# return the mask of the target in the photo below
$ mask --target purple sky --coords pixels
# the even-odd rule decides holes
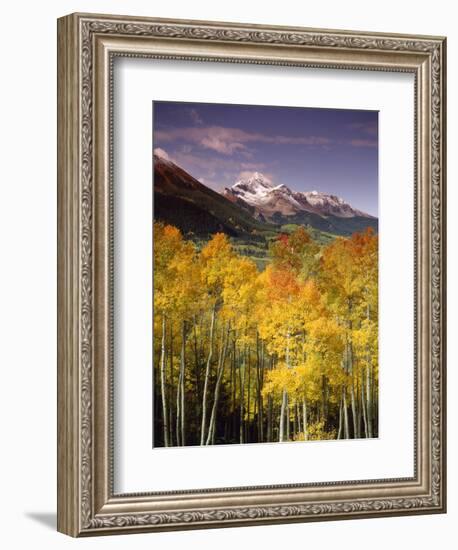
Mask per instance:
[[[284,184],[296,191],[307,191],[316,190],[338,195],[355,207],[376,216],[378,215],[378,111],[370,111],[196,103],[154,101],[153,106],[153,146],[206,185],[218,191],[232,185],[241,177],[256,171],[266,174],[275,184]]]

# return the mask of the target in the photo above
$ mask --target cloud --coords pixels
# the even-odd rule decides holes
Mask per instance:
[[[170,161],[172,160],[168,153],[163,149],[158,147],[153,150],[154,154],[160,158]]]
[[[180,140],[186,141],[198,145],[203,148],[213,150],[219,153],[230,157],[236,153],[241,153],[248,157],[251,155],[246,144],[257,143],[268,143],[282,145],[327,146],[333,142],[330,139],[322,136],[304,136],[300,137],[277,135],[262,134],[253,132],[248,132],[237,128],[233,128],[217,126],[211,126],[207,127],[187,127],[162,130],[156,130],[155,137],[159,142],[168,143]]]
[[[265,163],[257,162],[243,162],[239,165],[245,170],[249,170],[258,171],[262,170],[266,167]]]
[[[189,114],[192,121],[197,125],[202,125],[203,123],[203,121],[196,109],[193,108],[189,110]]]
[[[190,153],[180,150],[176,150],[173,154],[176,163],[185,168],[187,167],[191,170],[205,171],[207,173],[213,172],[215,173],[221,170],[234,168],[234,159],[227,157],[219,157],[213,156],[209,157],[205,156],[200,156],[194,152]]]
[[[375,148],[379,145],[377,140],[369,139],[353,139],[349,142],[351,146],[356,147]]]
[[[242,143],[225,139],[224,137],[213,134],[203,138],[200,143],[204,147],[215,151],[225,155],[233,155],[234,152],[243,150],[245,147]]]
[[[369,135],[376,136],[378,133],[378,123],[376,122],[360,122],[356,123],[350,123],[349,128],[353,130],[357,130],[361,132]]]
[[[237,179],[240,180],[245,179],[249,179],[259,172],[255,171],[252,171],[249,170],[245,171],[241,171],[238,175]],[[273,184],[273,179],[272,174],[264,172],[262,172],[262,175],[265,181],[269,183]]]
[[[229,156],[224,156],[208,155],[208,153],[198,154],[194,148],[193,153],[184,152],[182,147],[171,151],[169,158],[172,157],[174,162],[206,185],[216,190],[222,190],[224,186],[231,185],[241,177],[240,174],[246,173],[251,175],[254,171],[260,171],[269,178],[271,178],[270,172],[267,172],[268,164],[260,162],[240,162]]]

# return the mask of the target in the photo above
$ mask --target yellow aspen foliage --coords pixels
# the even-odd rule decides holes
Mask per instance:
[[[217,232],[205,244],[188,241],[174,226],[154,223],[154,361],[158,427],[155,437],[165,445],[235,443],[271,441],[374,437],[378,434],[378,237],[370,230],[347,238],[339,237],[326,246],[315,242],[305,228],[300,227],[288,235],[280,235],[272,240],[269,247],[270,258],[263,270],[249,257],[243,255],[227,235]]]

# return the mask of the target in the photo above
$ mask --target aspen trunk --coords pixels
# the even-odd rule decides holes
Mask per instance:
[[[348,413],[346,397],[346,389],[344,386],[343,391],[343,405],[344,425],[344,437],[345,439],[349,439],[349,424]]]
[[[321,393],[321,420],[323,420],[324,424],[325,427],[327,423],[327,387],[326,376],[322,375],[321,380],[322,384]]]
[[[339,408],[339,423],[338,430],[337,439],[341,439],[342,437],[343,416],[343,407],[342,396],[341,398]]]
[[[290,441],[290,406],[288,393],[286,393],[286,407],[285,411],[286,431],[286,441]]]
[[[225,361],[226,357],[229,333],[229,327],[228,327],[224,341],[222,344],[222,348],[221,350],[218,364],[217,377],[214,394],[214,400],[211,415],[206,445],[209,445],[212,441],[214,444],[215,438],[215,432],[217,409],[220,390],[221,382],[223,375],[225,367]]]
[[[180,394],[181,402],[180,406],[181,414],[181,445],[186,445],[185,422],[185,372],[186,350],[186,323],[187,322],[183,321],[182,326],[182,346],[181,351],[180,374]]]
[[[166,375],[165,368],[166,370],[165,359],[166,335],[166,318],[164,314],[162,321],[162,328],[161,351],[161,360],[160,364],[161,382],[161,390],[162,404],[163,420],[164,446],[167,447],[169,446],[169,434],[168,417],[168,413],[166,393]]]
[[[174,323],[170,322],[170,353],[168,353],[166,348],[166,354],[165,361],[167,366],[168,356],[170,356],[170,366],[169,385],[169,389],[167,395],[168,410],[169,422],[169,447],[174,445],[173,441],[174,431],[173,425],[174,413],[173,404],[174,380],[174,343],[173,324]],[[167,326],[166,331],[167,333]]]
[[[281,408],[280,412],[279,431],[279,441],[281,442],[285,440],[285,420],[287,423],[286,427],[287,437],[289,437],[289,423],[287,418],[288,398],[287,392],[284,388],[283,392]],[[285,357],[286,361],[286,365],[289,370],[290,366],[290,333],[288,328],[286,336],[286,352]]]
[[[262,343],[263,342],[259,343],[259,336],[257,332],[256,337],[257,362],[256,373],[256,387],[257,409],[257,430],[258,442],[262,442],[264,438],[263,437],[263,406],[261,390],[262,390],[262,368],[263,352]]]
[[[197,325],[196,318],[194,315],[193,326],[193,339],[194,361],[195,374],[196,388],[196,399],[199,406],[201,402],[201,388],[200,369],[198,348],[197,335]]]
[[[369,438],[373,438],[373,418],[372,397],[371,363],[369,350],[367,350],[367,357],[366,380],[366,390],[367,398],[366,402],[367,408],[367,418],[368,434]],[[370,320],[371,314],[370,310],[370,306],[368,303],[367,308],[367,319]]]
[[[250,423],[251,391],[251,363],[250,359],[251,353],[250,354],[251,349],[248,346],[248,370],[247,374],[248,378],[247,383],[248,383],[247,398],[247,418],[245,426],[246,432],[245,437],[245,441],[248,442],[250,441],[250,432],[249,434],[250,427]]]
[[[357,413],[357,423],[359,438],[363,438],[362,425],[362,404],[359,398],[360,394],[358,380],[356,381],[355,390],[356,407]]]
[[[176,419],[175,423],[176,441],[176,446],[181,446],[181,388],[181,365],[180,368],[177,386],[176,399]]]
[[[368,426],[367,417],[367,411],[365,398],[364,389],[364,384],[362,380],[361,387],[361,406],[363,414],[363,418],[365,433],[365,437],[368,438],[369,436]]]
[[[302,433],[302,424],[301,420],[300,407],[296,400],[295,405],[295,412],[294,414],[295,422],[297,422],[297,430],[296,434],[299,433],[299,434]]]
[[[376,375],[374,371],[373,365],[371,369],[372,383],[372,429],[373,437],[378,437],[378,394],[376,384],[374,379]]]
[[[282,442],[284,441],[284,437],[285,417],[286,404],[287,398],[287,394],[286,390],[283,390],[282,400],[280,413],[279,426],[279,441]]]
[[[360,437],[358,426],[357,411],[354,388],[354,383],[352,380],[351,393],[351,406],[352,410],[353,430],[353,437],[356,439]]]
[[[306,398],[303,398],[302,406],[303,412],[303,426],[304,440],[308,440],[307,420],[307,405]]]
[[[207,405],[207,398],[208,384],[210,372],[210,369],[213,351],[213,346],[214,330],[216,311],[216,304],[213,306],[211,319],[210,334],[209,350],[207,359],[205,376],[203,392],[202,403],[202,412],[201,433],[200,444],[204,446],[205,440],[205,436]]]
[[[267,422],[267,441],[270,442],[273,440],[272,433],[272,412],[273,414],[272,407],[272,397],[269,393],[268,397],[268,401]]]
[[[240,387],[240,418],[239,435],[239,439],[240,443],[244,443],[245,439],[244,438],[245,425],[244,416],[244,410],[245,410],[244,406],[245,378],[246,364],[245,366],[246,360],[246,348],[243,353],[243,358],[241,366],[239,367]]]
[[[235,440],[236,436],[236,426],[237,428],[236,419],[237,421],[236,414],[236,407],[237,385],[236,367],[237,355],[236,342],[234,336],[232,355],[233,355],[232,366],[232,372],[233,370],[232,379],[233,383],[232,392],[232,404],[231,408],[232,414],[231,438]]]
[[[366,369],[366,386],[367,402],[366,400],[367,408],[367,417],[368,433],[368,437],[371,438],[373,437],[372,426],[372,407],[371,386],[369,366]]]

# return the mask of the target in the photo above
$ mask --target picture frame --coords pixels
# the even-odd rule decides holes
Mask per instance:
[[[446,512],[445,273],[445,172],[446,40],[442,37],[401,35],[246,24],[87,14],[74,14],[58,19],[58,531],[75,537],[143,532],[438,513]],[[135,58],[296,67],[413,74],[415,84],[414,105],[414,255],[414,393],[413,476],[387,479],[341,480],[284,485],[268,484],[252,487],[209,488],[176,490],[119,494],[114,492],[114,377],[113,282],[116,266],[113,256],[113,236],[116,224],[113,208],[113,61],[117,58]]]

